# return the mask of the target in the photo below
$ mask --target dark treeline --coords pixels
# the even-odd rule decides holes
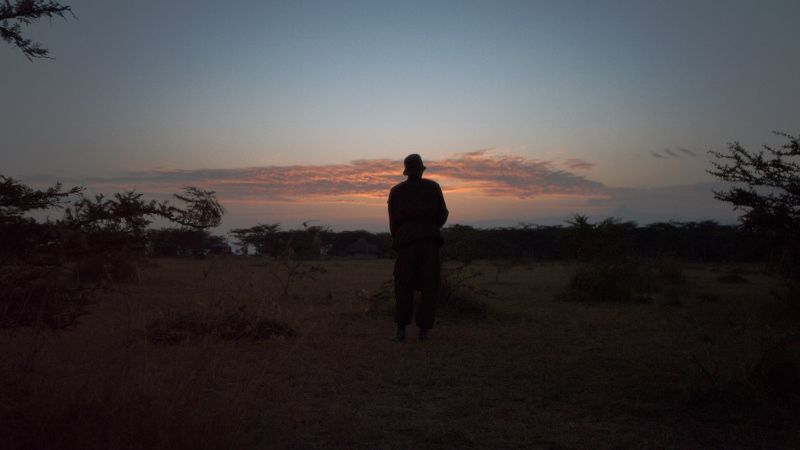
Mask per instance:
[[[177,204],[143,200],[141,194],[128,192],[90,197],[84,196],[82,187],[62,191],[60,184],[39,192],[11,178],[0,176],[0,256],[17,266],[25,261],[40,267],[44,256],[57,266],[61,260],[90,259],[108,259],[108,255],[120,255],[128,259],[144,254],[152,256],[201,256],[213,252],[278,256],[308,259],[326,256],[392,257],[391,238],[388,232],[377,233],[361,230],[336,232],[325,226],[309,226],[308,222],[298,229],[285,230],[278,224],[259,224],[252,227],[231,230],[227,236],[211,235],[209,230],[219,225],[225,210],[218,202],[213,192],[187,186],[182,194],[174,194]],[[576,214],[562,225],[544,226],[522,223],[515,227],[483,229],[464,225],[449,225],[442,230],[446,244],[443,251],[444,259],[466,261],[477,259],[583,260],[616,259],[622,257],[670,257],[703,262],[747,262],[769,259],[771,251],[781,250],[768,241],[770,234],[713,221],[691,222],[666,222],[643,225],[612,218],[591,224],[586,216]],[[30,212],[60,209],[65,209],[62,219],[38,222],[27,216]],[[158,216],[178,226],[157,229],[148,227]]]
[[[715,221],[689,222],[660,222],[641,226],[634,222],[612,218],[591,224],[587,217],[577,214],[562,225],[544,226],[523,223],[517,226],[485,229],[464,225],[449,225],[442,230],[446,243],[442,251],[445,259],[465,261],[480,259],[524,259],[546,261],[583,259],[590,260],[626,257],[671,257],[700,262],[749,262],[763,260],[768,256],[767,247],[758,237],[742,232],[736,225],[722,225]],[[313,226],[295,230],[281,230],[279,223],[232,230],[230,234],[235,252],[241,254],[246,246],[251,254],[278,256],[289,250],[298,257],[337,256],[365,256],[392,257],[390,233],[375,233],[363,230],[335,232],[325,227]]]
[[[389,256],[391,251],[391,237],[388,232],[374,233],[364,230],[334,232],[327,227],[319,226],[305,226],[299,229],[291,230],[282,230],[280,224],[260,224],[250,228],[234,229],[229,233],[235,252],[241,254],[245,253],[274,256],[284,255],[288,252],[298,257],[309,258],[320,256],[369,256],[382,257]]]
[[[635,222],[626,222],[613,218],[592,224],[585,216],[577,215],[563,225],[543,226],[524,224],[514,227],[479,229],[462,225],[451,226],[443,229],[448,247],[444,252],[453,259],[515,259],[520,258],[543,261],[573,259],[592,260],[625,257],[673,257],[692,261],[711,262],[749,262],[766,259],[767,252],[757,237],[743,233],[735,225],[722,225],[714,221],[690,222],[663,222],[640,226]]]

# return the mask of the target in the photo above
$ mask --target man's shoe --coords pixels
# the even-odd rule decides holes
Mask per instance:
[[[398,326],[396,334],[390,338],[391,341],[396,342],[400,342],[404,341],[406,336],[405,327],[403,326]]]
[[[427,329],[420,329],[419,340],[422,341],[427,341],[429,340],[428,331]]]

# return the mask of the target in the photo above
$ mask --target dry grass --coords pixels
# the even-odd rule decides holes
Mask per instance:
[[[684,272],[691,288],[679,302],[662,295],[649,304],[567,302],[554,300],[570,273],[562,264],[518,264],[498,278],[493,264],[477,263],[471,269],[482,273],[471,280],[476,287],[490,289],[489,316],[471,319],[441,317],[427,342],[391,343],[393,303],[374,300],[391,276],[391,260],[332,260],[321,263],[327,271],[291,285],[288,296],[255,260],[222,259],[212,261],[158,260],[141,271],[139,284],[127,284],[92,306],[76,328],[53,333],[25,329],[3,330],[0,366],[0,446],[7,448],[316,448],[320,447],[417,448],[698,448],[796,448],[800,442],[798,406],[770,390],[768,369],[751,376],[770,340],[792,332],[791,325],[768,324],[771,281],[749,267],[687,266]],[[222,339],[214,335],[173,345],[152,345],[145,336],[148,323],[188,310],[219,317],[234,311],[285,324],[294,332],[267,339]],[[748,281],[734,284],[717,279],[734,272]]]

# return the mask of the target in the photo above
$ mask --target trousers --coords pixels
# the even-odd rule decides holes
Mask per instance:
[[[394,268],[395,304],[395,323],[402,326],[409,325],[414,315],[414,291],[421,291],[421,297],[416,317],[416,324],[421,328],[429,329],[433,328],[438,300],[440,279],[439,240],[431,238],[414,242],[399,248]]]

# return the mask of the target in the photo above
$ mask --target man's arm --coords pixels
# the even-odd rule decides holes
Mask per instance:
[[[449,212],[446,206],[442,191],[439,186],[438,193],[438,202],[437,211],[436,215],[435,220],[436,225],[440,228],[445,224],[449,215]]]
[[[394,211],[394,192],[390,191],[388,202],[388,209],[389,221],[390,233],[392,237],[394,237],[398,226],[395,212]]]

